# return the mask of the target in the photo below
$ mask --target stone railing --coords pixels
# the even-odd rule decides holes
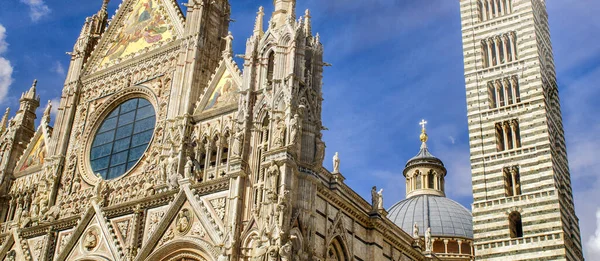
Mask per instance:
[[[481,243],[475,243],[476,250],[480,250],[491,249],[499,247],[504,247],[522,245],[532,243],[537,243],[545,241],[549,241],[553,240],[560,239],[562,232],[558,232],[560,233],[556,233],[537,235],[530,236],[519,238],[514,238],[502,240],[493,241]]]
[[[535,193],[527,194],[511,197],[497,199],[473,204],[473,209],[502,205],[514,202],[529,200],[537,198],[551,196],[556,194],[555,190],[551,190],[549,191],[544,191]]]

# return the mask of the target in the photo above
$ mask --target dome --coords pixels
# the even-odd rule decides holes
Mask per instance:
[[[445,197],[430,195],[418,195],[399,202],[392,206],[389,210],[388,218],[398,226],[411,235],[413,234],[413,227],[416,222],[419,227],[419,235],[423,236],[427,227],[431,227],[431,232],[432,236],[445,237],[459,237],[473,239],[473,233],[472,214],[465,207],[454,201]]]
[[[441,167],[445,167],[442,161],[438,158],[431,154],[425,142],[423,142],[421,147],[420,150],[417,155],[412,158],[407,162],[405,167],[409,167],[416,164],[433,164]]]

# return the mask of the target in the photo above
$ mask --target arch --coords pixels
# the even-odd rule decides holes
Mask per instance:
[[[107,257],[99,255],[90,255],[85,257],[77,259],[75,260],[77,261],[111,261],[111,259]]]
[[[267,70],[266,74],[267,78],[266,78],[268,83],[270,83],[272,82],[274,77],[275,63],[275,52],[271,50],[267,56]]]
[[[250,261],[252,250],[252,246],[254,242],[255,238],[259,238],[259,234],[256,230],[252,230],[247,233],[242,241],[242,246],[240,259],[244,261]]]
[[[346,247],[341,237],[340,236],[336,236],[329,244],[326,251],[327,251],[325,257],[325,261],[351,261],[350,256]]]
[[[427,188],[431,189],[435,189],[435,185],[434,174],[433,170],[430,170],[427,175]]]
[[[198,261],[213,261],[217,259],[208,253],[214,252],[214,249],[208,249],[200,244],[189,239],[179,239],[170,242],[166,244],[151,254],[143,260],[170,261],[179,261],[183,258],[186,258],[183,260]]]
[[[517,211],[514,211],[509,214],[508,220],[509,218],[509,223],[510,237],[513,238],[519,238],[523,237],[523,230],[521,214]]]

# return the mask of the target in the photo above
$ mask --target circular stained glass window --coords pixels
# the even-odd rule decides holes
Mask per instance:
[[[93,172],[101,175],[104,179],[108,180],[116,178],[121,176],[131,169],[139,160],[145,152],[152,137],[156,122],[156,117],[154,108],[147,99],[139,98],[134,98],[126,101],[113,110],[104,120],[95,135],[90,152],[90,162]]]

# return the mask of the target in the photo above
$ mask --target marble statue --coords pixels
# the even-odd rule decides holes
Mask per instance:
[[[340,161],[339,154],[340,153],[336,152],[333,158],[333,173],[340,173]]]

